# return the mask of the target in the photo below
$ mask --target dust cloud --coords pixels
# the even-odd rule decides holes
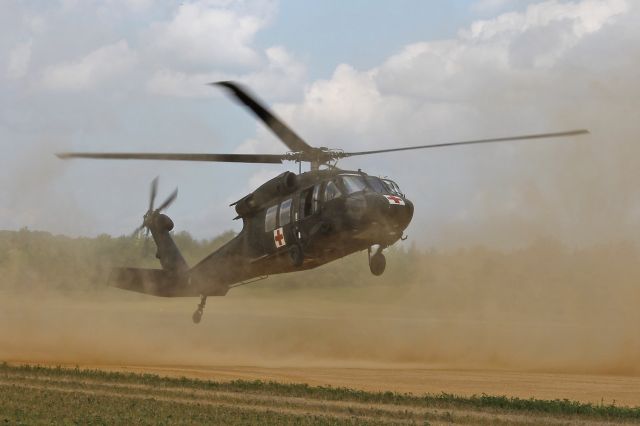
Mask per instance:
[[[381,279],[367,276],[366,254],[358,254],[321,269],[280,278],[273,277],[253,287],[234,289],[224,298],[210,298],[202,324],[192,325],[190,316],[198,302],[194,299],[162,299],[105,288],[83,291],[54,292],[13,289],[0,292],[0,360],[95,365],[217,366],[330,367],[493,369],[574,373],[640,375],[640,334],[636,331],[640,320],[639,252],[634,246],[623,244],[573,251],[552,240],[542,240],[525,249],[509,252],[479,248],[440,253],[397,250],[390,254],[387,275]]]

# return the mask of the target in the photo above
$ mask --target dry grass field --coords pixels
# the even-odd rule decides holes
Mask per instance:
[[[417,396],[392,392],[370,392],[340,388],[259,381],[242,381],[218,382],[144,374],[121,373],[92,370],[41,367],[24,365],[14,366],[5,363],[0,366],[0,421],[9,424],[35,424],[44,423],[67,424],[445,424],[611,424],[640,422],[640,409],[579,403],[566,400],[541,400],[486,396],[460,397],[449,394]]]

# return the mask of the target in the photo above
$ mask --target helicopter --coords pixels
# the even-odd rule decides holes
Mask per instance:
[[[251,111],[291,151],[281,154],[136,153],[67,152],[55,154],[62,159],[80,158],[91,159],[195,161],[214,162],[282,164],[285,160],[299,163],[299,174],[287,171],[269,180],[252,192],[232,204],[243,223],[242,229],[234,238],[190,268],[172,238],[174,223],[163,211],[176,200],[177,189],[158,207],[154,207],[158,185],[157,178],[152,181],[148,208],[136,233],[144,231],[150,233],[156,246],[161,269],[147,269],[128,267],[114,268],[109,280],[110,285],[122,289],[163,297],[200,297],[200,302],[192,316],[194,324],[201,321],[208,296],[225,296],[231,288],[261,280],[271,275],[312,269],[354,253],[367,250],[370,272],[377,276],[384,274],[386,261],[383,251],[398,241],[406,239],[404,233],[414,215],[414,205],[393,180],[368,174],[361,170],[342,170],[336,166],[340,159],[357,156],[413,150],[532,139],[567,137],[590,133],[584,129],[383,149],[352,152],[309,145],[244,86],[236,82],[224,81],[210,84],[224,89],[236,100]],[[302,163],[309,163],[309,171],[302,172]]]

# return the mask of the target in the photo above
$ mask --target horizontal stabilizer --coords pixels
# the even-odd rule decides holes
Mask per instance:
[[[194,292],[187,284],[187,279],[161,269],[116,268],[114,268],[110,277],[109,285],[122,289],[152,295],[164,297],[174,297],[199,296],[199,292]]]

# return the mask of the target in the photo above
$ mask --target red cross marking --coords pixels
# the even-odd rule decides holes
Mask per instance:
[[[396,196],[392,195],[387,195],[386,197],[391,201],[392,201],[396,204],[401,204],[402,200],[402,199]]]
[[[274,238],[277,247],[280,247],[284,245],[284,236],[281,231],[281,228],[278,228],[274,233]]]

